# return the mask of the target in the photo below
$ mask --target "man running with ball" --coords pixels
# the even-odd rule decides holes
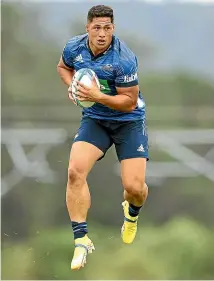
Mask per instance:
[[[124,212],[124,221],[121,232],[123,243],[131,244],[136,236],[139,213],[148,195],[148,188],[145,182],[146,165],[148,157],[148,138],[146,127],[145,104],[138,85],[138,67],[136,55],[127,47],[125,43],[114,35],[114,18],[113,11],[110,7],[103,5],[98,5],[91,8],[88,12],[86,34],[74,37],[67,42],[57,67],[59,75],[68,88],[69,99],[73,100],[70,87],[74,73],[82,68],[88,68],[94,71],[98,77],[101,85],[100,90],[94,81],[91,87],[86,87],[79,81],[77,88],[78,100],[83,101],[91,101],[96,103],[92,106],[83,110],[81,124],[72,146],[70,155],[66,196],[66,202],[73,229],[75,245],[74,255],[71,264],[71,270],[79,269],[85,265],[87,254],[92,252],[94,246],[88,235],[87,224],[87,213],[90,206],[90,194],[86,179],[94,164],[103,157],[109,148],[114,144],[121,167],[121,177],[124,190],[124,200],[122,204]]]

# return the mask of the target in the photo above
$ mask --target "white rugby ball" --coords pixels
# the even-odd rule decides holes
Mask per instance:
[[[78,97],[76,94],[77,90],[76,85],[77,87],[77,81],[79,81],[83,83],[85,85],[90,87],[92,83],[93,78],[95,78],[95,80],[99,88],[100,88],[100,84],[97,76],[95,72],[92,70],[88,68],[82,68],[75,73],[73,77],[72,84],[71,82],[72,95],[74,99],[77,104],[78,105],[84,108],[90,107],[94,105],[95,102],[85,101],[80,101],[79,102]]]

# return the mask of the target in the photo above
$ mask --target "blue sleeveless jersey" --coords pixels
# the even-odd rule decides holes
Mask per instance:
[[[129,87],[138,85],[138,65],[136,56],[120,39],[113,35],[112,45],[103,53],[95,57],[88,46],[88,34],[83,35],[77,36],[68,41],[65,46],[62,54],[62,58],[65,65],[77,71],[82,68],[90,68],[97,74],[101,87],[101,92],[112,96],[117,95],[116,87]],[[140,91],[136,108],[131,112],[123,112],[115,110],[98,103],[95,103],[92,107],[83,109],[84,116],[99,119],[110,120],[126,121],[144,119],[145,117],[145,102]]]

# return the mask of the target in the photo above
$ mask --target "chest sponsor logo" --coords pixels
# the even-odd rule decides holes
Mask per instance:
[[[113,66],[111,64],[107,64],[101,67],[101,69],[105,71],[113,71]]]

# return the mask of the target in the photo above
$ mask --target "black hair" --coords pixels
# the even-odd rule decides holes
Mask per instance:
[[[96,5],[98,6],[93,6],[88,12],[88,14],[87,18],[88,22],[92,22],[94,18],[99,17],[107,17],[111,18],[111,23],[114,23],[114,18],[113,9],[111,7],[103,5]]]

